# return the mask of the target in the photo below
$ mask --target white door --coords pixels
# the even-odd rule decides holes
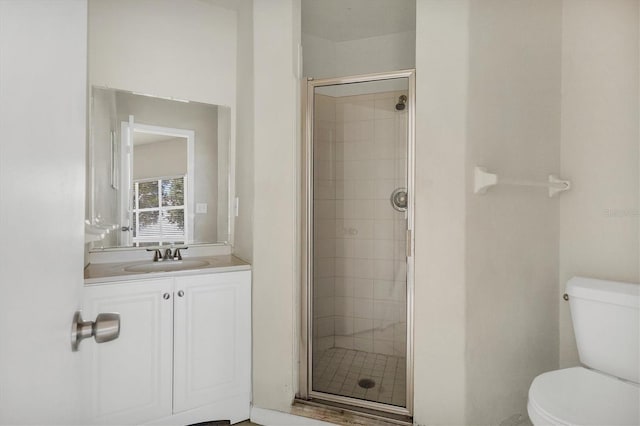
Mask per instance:
[[[176,278],[174,309],[174,409],[176,413],[229,397],[244,393],[248,396],[250,389],[251,315],[250,271],[223,273],[205,276],[182,277]]]
[[[80,391],[81,355],[71,351],[70,330],[73,313],[79,308],[83,281],[86,118],[87,6],[84,0],[0,0],[0,234],[2,238],[0,251],[0,424],[70,424],[83,422],[83,396]]]
[[[86,392],[89,397],[90,421],[94,424],[140,424],[150,420],[170,416],[172,412],[172,372],[173,279],[134,281],[86,287],[83,314],[85,320],[94,319],[99,313],[108,312],[119,313],[121,322],[120,336],[114,341],[98,344],[90,341],[81,343],[80,348],[88,358]]]

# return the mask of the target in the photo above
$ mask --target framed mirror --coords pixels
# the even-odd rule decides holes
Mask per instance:
[[[213,243],[224,244],[230,240],[230,158],[230,109],[226,106],[206,104],[93,86],[91,93],[90,134],[88,140],[89,168],[87,178],[87,198],[88,228],[107,230],[91,241],[90,249],[100,249]]]

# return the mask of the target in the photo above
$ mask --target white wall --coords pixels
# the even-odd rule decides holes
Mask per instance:
[[[0,424],[84,424],[83,408],[86,404],[81,387],[81,352],[73,353],[70,347],[70,327],[73,314],[79,307],[83,283],[84,200],[86,128],[86,2],[81,0],[55,1],[4,1],[0,2],[0,233],[5,241],[0,248],[0,390]]]
[[[303,34],[303,71],[305,76],[317,78],[337,77],[414,68],[415,64],[415,46],[416,34],[413,30],[405,32],[354,40],[335,42],[308,34]]]
[[[119,0],[89,0],[89,84],[94,85],[231,107],[231,143],[235,145],[236,121],[236,105],[238,38],[236,5],[222,1],[182,0],[137,0],[132,2]],[[215,213],[217,208],[210,205],[210,212]]]
[[[319,78],[334,77],[338,76],[336,66],[336,43],[330,40],[326,39],[306,33],[302,33],[303,55],[303,76],[308,77]]]
[[[133,174],[132,178],[135,180],[139,179],[156,178],[166,176],[177,176],[187,174],[188,167],[187,154],[187,143],[185,138],[175,138],[173,139],[160,141],[152,143],[134,145],[133,166]]]
[[[538,374],[558,367],[558,333],[557,328],[559,299],[557,293],[559,212],[558,201],[564,194],[550,200],[546,189],[501,186],[493,187],[483,196],[473,194],[473,168],[480,164],[506,178],[516,178],[545,182],[549,174],[560,173],[560,109],[561,3],[555,0],[485,0],[469,3],[469,89],[467,105],[467,152],[466,159],[467,181],[466,224],[466,389],[467,423],[472,424],[499,424],[527,417],[526,404],[530,383]]]
[[[254,126],[255,155],[254,172],[255,183],[254,210],[253,273],[253,405],[288,412],[297,386],[297,358],[295,351],[297,332],[295,325],[299,316],[298,290],[300,283],[297,249],[297,203],[299,163],[299,136],[296,118],[299,114],[297,62],[294,55],[300,42],[299,26],[300,18],[300,0],[262,0],[254,2],[253,16],[254,24],[254,89],[255,93]]]
[[[466,113],[468,82],[468,23],[469,7],[468,0],[418,0],[416,14],[416,101],[415,252],[415,280],[414,345],[415,369],[414,422],[418,424],[452,424],[461,425],[466,423],[465,388],[466,373],[465,356],[465,299],[466,295],[465,250],[465,234],[467,121]]]
[[[238,10],[237,70],[236,92],[237,96],[237,121],[235,191],[239,201],[239,208],[238,215],[235,219],[234,240],[234,254],[248,261],[253,259],[253,221],[254,199],[254,95],[253,26],[253,0],[233,0]]]
[[[567,304],[561,304],[560,331],[556,330],[560,297],[567,279],[575,274],[633,281],[639,281],[638,224],[638,50],[638,3],[634,1],[565,1],[563,11],[559,2],[444,2],[419,0],[417,14],[418,117],[417,121],[416,256],[431,262],[416,264],[416,359],[425,361],[416,363],[416,421],[420,423],[477,424],[521,421],[529,382],[537,373],[577,363]],[[471,196],[469,171],[476,164],[486,165],[506,175],[543,179],[547,173],[556,172],[573,182],[573,189],[553,201],[532,190],[494,188],[484,197]],[[460,171],[460,158],[446,162],[457,148],[466,161],[466,170]],[[467,219],[446,233],[437,233],[462,215]],[[446,372],[456,369],[453,378],[466,374],[465,383],[454,383]],[[437,331],[460,339],[435,342]],[[425,279],[427,270],[441,271],[441,279]],[[453,143],[452,131],[463,132],[458,148]],[[424,204],[426,194],[439,191],[431,204]],[[450,201],[464,189],[466,202]],[[441,306],[429,306],[427,295],[435,296]],[[427,225],[442,224],[435,232],[423,233]],[[425,246],[437,248],[426,258],[421,253]],[[462,367],[458,357],[461,347],[467,355]],[[442,169],[443,180],[423,179],[436,175]],[[455,86],[453,70],[463,73]],[[454,179],[467,174],[466,185]],[[429,148],[434,148],[431,159],[423,154]],[[429,161],[437,161],[432,167],[419,167]],[[450,392],[443,394],[439,379]],[[457,98],[459,104],[447,108]]]
[[[417,71],[416,170],[415,421],[424,424],[499,424],[502,420],[520,422],[518,414],[526,416],[526,393],[531,380],[537,373],[557,367],[556,296],[558,201],[549,199],[544,191],[494,189],[482,198],[472,194],[471,172],[476,164],[487,166],[505,175],[544,179],[548,173],[559,173],[560,8],[557,2],[452,1],[418,0],[417,15],[416,67]]]
[[[89,0],[89,83],[95,85],[234,107],[236,86],[236,12],[204,1],[194,0],[139,0],[133,1],[111,0]]]
[[[387,71],[391,71],[414,68],[415,64],[415,47],[416,33],[411,31],[342,42],[336,42],[335,51],[336,76],[344,76]]]
[[[640,143],[639,124],[639,59],[640,37],[639,1],[635,0],[608,0],[597,1],[563,0],[562,109],[562,175],[573,182],[572,190],[563,195],[560,201],[560,266],[558,295],[563,293],[568,279],[576,275],[640,283],[639,192],[639,147]],[[564,367],[576,365],[578,360],[568,304],[560,303],[560,365]]]

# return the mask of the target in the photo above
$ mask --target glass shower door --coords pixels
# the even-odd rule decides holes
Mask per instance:
[[[312,222],[310,307],[311,319],[309,393],[313,397],[406,414],[408,383],[408,276],[410,213],[409,187],[410,183],[410,76],[406,77],[323,85],[321,81],[311,82],[313,103],[311,143],[312,193],[310,206]]]

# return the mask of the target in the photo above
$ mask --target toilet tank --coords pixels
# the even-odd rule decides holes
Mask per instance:
[[[640,374],[640,285],[636,284],[577,277],[569,280],[566,287],[580,360],[586,366],[623,379],[638,383]]]

